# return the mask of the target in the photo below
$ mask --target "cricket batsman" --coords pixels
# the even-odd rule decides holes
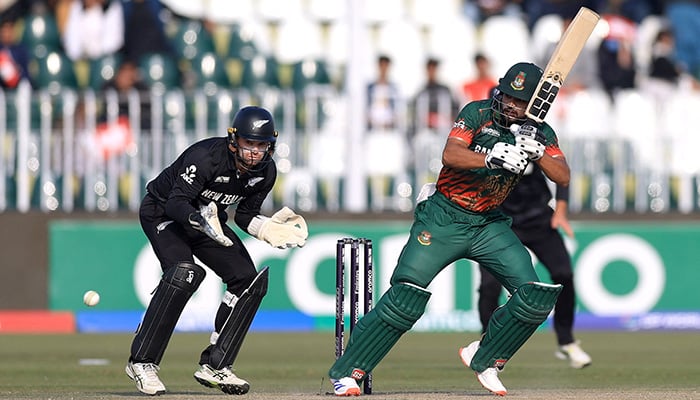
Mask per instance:
[[[536,163],[553,182],[565,186],[569,184],[570,170],[553,129],[545,122],[538,126],[525,118],[525,109],[543,73],[539,67],[530,63],[516,63],[500,79],[492,99],[470,102],[460,111],[448,136],[442,156],[442,167],[436,185],[424,188],[417,204],[409,238],[402,251],[390,280],[390,287],[381,297],[373,310],[361,318],[350,337],[346,352],[330,367],[329,374],[336,396],[360,396],[359,383],[377,366],[404,333],[410,330],[423,313],[431,294],[426,288],[445,267],[459,259],[468,259],[477,262],[490,272],[512,295],[508,302],[495,311],[481,339],[459,349],[458,355],[463,363],[475,373],[479,382],[492,393],[503,396],[508,392],[497,375],[546,318],[554,306],[562,286],[541,283],[534,269],[528,252],[510,227],[511,219],[497,209],[518,182],[529,163]]]

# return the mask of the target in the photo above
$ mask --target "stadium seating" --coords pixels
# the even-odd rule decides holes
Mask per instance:
[[[307,58],[321,58],[323,49],[321,28],[319,24],[307,17],[302,16],[298,16],[293,18],[288,17],[281,21],[277,29],[277,39],[274,54],[275,58],[282,64],[291,64]]]
[[[267,87],[280,88],[279,65],[276,59],[271,56],[258,55],[249,60],[242,60],[241,82],[241,87],[254,91],[260,87]]]
[[[411,19],[418,25],[426,27],[433,27],[446,24],[450,21],[455,20],[454,16],[461,16],[461,2],[453,0],[413,0],[407,8],[407,12]]]
[[[331,81],[328,69],[324,61],[316,59],[305,59],[294,63],[292,74],[292,89],[296,91],[302,91],[309,85],[327,85],[331,84]]]
[[[289,18],[296,18],[303,14],[304,7],[301,0],[258,0],[256,6],[256,15],[264,21],[269,23],[278,24],[283,22]]]
[[[170,88],[178,87],[180,84],[180,72],[176,60],[169,56],[162,54],[153,53],[144,55],[139,61],[139,66],[141,70],[143,79],[146,84],[152,88],[162,92]]]
[[[96,59],[90,61],[89,68],[88,88],[95,90],[101,90],[107,82],[111,81],[115,76],[123,59],[119,53],[115,53]]]
[[[192,60],[199,57],[204,53],[211,53],[215,52],[215,46],[213,37],[211,33],[207,31],[200,20],[192,19],[188,19],[181,22],[178,28],[177,32],[171,40],[176,51],[179,56],[187,60]]]
[[[33,60],[37,64],[36,72],[32,78],[37,89],[46,89],[53,95],[58,95],[62,89],[76,89],[78,84],[73,62],[61,51],[51,51],[45,57]]]
[[[308,14],[315,20],[322,24],[334,24],[341,20],[347,16],[347,1],[343,0],[308,0]]]
[[[426,56],[426,52],[420,29],[409,21],[396,18],[385,22],[377,29],[375,53],[389,55],[393,61],[389,75],[399,88],[400,93],[410,98],[418,91],[423,82],[422,78]],[[406,51],[406,46],[410,46],[411,51]]]
[[[51,52],[61,49],[60,35],[58,29],[55,18],[51,13],[45,12],[29,14],[24,20],[24,28],[22,32],[21,42],[31,51],[34,57],[39,58],[44,58]]]
[[[669,174],[669,165],[664,156],[664,144],[659,133],[659,121],[655,101],[635,89],[628,89],[616,93],[612,107],[614,120],[613,128],[615,134],[629,144],[629,157],[625,160],[628,162],[629,174],[634,177],[634,209],[638,212],[660,212],[668,210],[670,197],[668,182]]]
[[[557,14],[547,14],[537,19],[533,26],[531,34],[531,51],[533,60],[543,60],[547,55],[547,51],[553,43],[557,43],[562,35],[563,21],[562,17]]]
[[[224,62],[216,53],[210,51],[201,53],[191,60],[191,70],[194,80],[194,88],[203,89],[205,93],[209,95],[214,93],[217,88],[227,88],[231,85],[228,77]]]
[[[700,210],[700,161],[695,154],[695,149],[700,148],[700,135],[694,134],[689,134],[687,127],[688,116],[700,111],[700,94],[686,91],[679,91],[663,104],[660,121],[660,129],[663,142],[670,146],[664,154],[669,165],[672,178],[671,193],[677,200],[677,209],[684,214]]]
[[[409,151],[405,137],[402,133],[395,130],[378,130],[367,133],[363,146],[365,150],[365,166],[368,177],[370,192],[370,208],[375,211],[383,211],[387,209],[394,209],[400,202],[398,186],[407,181],[406,170],[408,163]]]
[[[440,60],[440,79],[452,88],[458,88],[466,81],[475,77],[476,73],[473,58],[476,52],[478,40],[477,29],[471,21],[458,15],[454,15],[440,19],[440,23],[436,23],[429,27],[427,34],[426,53]],[[455,41],[455,37],[460,39]]]
[[[507,71],[509,67],[515,63],[523,61],[533,61],[531,54],[531,47],[530,34],[527,25],[524,20],[516,17],[501,15],[495,15],[487,18],[482,24],[479,30],[479,40],[477,49],[487,56],[491,61],[493,73],[497,76],[502,76]]]

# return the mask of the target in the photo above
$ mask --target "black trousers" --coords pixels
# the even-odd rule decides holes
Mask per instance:
[[[141,205],[139,213],[141,226],[161,264],[163,271],[173,266],[179,262],[187,262],[194,263],[194,256],[218,275],[227,286],[227,290],[239,296],[249,285],[256,276],[257,272],[253,261],[240,239],[228,225],[222,224],[223,233],[233,241],[233,245],[229,247],[222,246],[201,232],[194,229],[190,225],[185,226],[173,221],[165,215],[163,206],[154,196],[146,195]]]
[[[554,309],[554,328],[559,346],[574,342],[573,331],[575,308],[575,291],[571,260],[560,233],[548,225],[525,229],[513,227],[514,231],[524,245],[531,250],[548,271],[553,282],[564,285]],[[483,332],[486,327],[490,318],[494,311],[499,305],[499,297],[502,290],[500,283],[487,271],[481,266],[481,280],[479,290],[478,309]]]

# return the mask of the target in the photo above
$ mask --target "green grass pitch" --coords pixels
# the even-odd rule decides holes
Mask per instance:
[[[551,332],[537,332],[509,363],[500,376],[509,391],[508,397],[519,399],[700,399],[700,332],[579,332],[577,336],[593,359],[593,365],[582,370],[571,369],[566,362],[554,358],[555,340]],[[124,369],[132,334],[18,335],[0,335],[0,399],[132,399],[141,397],[125,374]],[[369,399],[462,399],[492,397],[478,383],[473,374],[462,365],[457,355],[458,348],[478,338],[477,333],[422,333],[408,332],[374,371],[374,392]],[[251,383],[251,392],[241,398],[257,399],[332,398],[326,372],[334,358],[333,333],[272,333],[250,332],[235,366],[237,374]],[[208,334],[175,334],[161,364],[160,375],[168,390],[163,399],[210,399],[228,395],[199,385],[192,377],[201,350],[208,341]]]

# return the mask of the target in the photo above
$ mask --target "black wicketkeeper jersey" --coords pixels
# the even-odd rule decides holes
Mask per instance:
[[[199,207],[212,201],[216,203],[219,210],[219,219],[224,223],[228,218],[226,211],[228,206],[236,206],[235,223],[245,231],[252,219],[259,214],[264,200],[273,187],[276,180],[277,170],[274,162],[267,162],[260,171],[241,173],[235,168],[235,154],[229,150],[227,137],[217,137],[202,140],[190,146],[169,166],[162,171],[159,175],[147,184],[147,191],[164,204],[166,214],[174,220],[182,224],[188,224],[189,214],[199,209]]]
[[[529,227],[537,225],[549,225],[553,210],[549,203],[552,199],[552,193],[544,174],[536,163],[530,162],[524,174],[501,206],[502,211],[513,218],[513,227]],[[556,185],[556,200],[568,200],[568,187]]]

